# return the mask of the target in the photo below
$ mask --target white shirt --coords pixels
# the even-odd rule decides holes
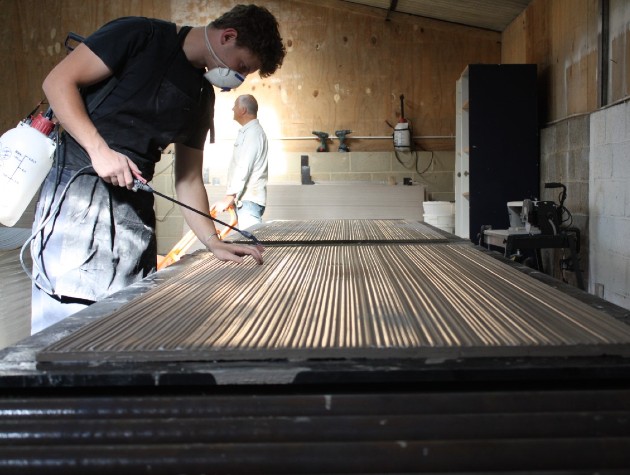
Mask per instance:
[[[254,202],[262,206],[266,206],[266,187],[268,179],[268,162],[267,158],[268,146],[266,135],[257,118],[253,119],[239,129],[237,138],[234,145],[233,154],[228,171],[226,195],[235,194],[235,200]]]

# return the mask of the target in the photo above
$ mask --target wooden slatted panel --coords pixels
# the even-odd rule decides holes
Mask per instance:
[[[192,266],[177,279],[173,279],[125,305],[121,309],[86,326],[37,354],[38,361],[167,361],[267,359],[443,357],[545,355],[626,354],[630,346],[630,327],[467,246],[450,244],[431,245],[360,245],[277,247],[267,249],[265,265],[222,263],[210,257]]]
[[[260,241],[270,244],[281,242],[323,242],[327,241],[360,242],[374,241],[375,242],[391,241],[402,242],[433,242],[446,241],[444,235],[428,225],[420,222],[401,220],[345,220],[277,221],[266,222],[251,230]],[[234,232],[229,235],[227,239],[237,241],[244,240],[241,236]]]

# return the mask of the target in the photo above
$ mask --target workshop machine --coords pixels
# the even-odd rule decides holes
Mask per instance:
[[[543,272],[541,249],[568,249],[570,253],[569,257],[563,257],[560,261],[560,269],[575,273],[578,287],[585,289],[579,264],[580,236],[580,229],[571,226],[573,217],[564,204],[567,196],[565,184],[550,181],[543,186],[547,189],[561,189],[557,202],[527,199],[507,203],[510,225],[508,229],[495,230],[488,226],[483,226],[481,230],[481,239],[485,245],[499,247],[504,249],[505,256],[515,261],[522,262]],[[532,257],[523,251],[533,251]]]
[[[403,152],[407,151],[411,151],[411,126],[404,113],[404,95],[400,95],[400,100],[401,114],[398,122],[394,128],[394,144],[395,150]]]
[[[548,235],[556,235],[567,230],[562,228],[565,214],[570,218],[570,212],[565,208],[564,203],[566,199],[566,185],[559,183],[551,182],[544,185],[545,189],[562,188],[562,191],[559,197],[559,205],[552,201],[536,201],[527,199],[523,200],[522,215],[523,221],[528,232],[533,231],[537,231],[541,234]]]

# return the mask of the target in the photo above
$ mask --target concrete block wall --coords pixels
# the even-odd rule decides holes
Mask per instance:
[[[269,141],[269,182],[273,184],[301,183],[301,155],[308,155],[312,179],[317,183],[337,182],[360,183],[402,183],[405,176],[426,187],[427,193],[426,199],[438,201],[452,201],[454,197],[454,168],[455,156],[453,151],[406,153],[398,153],[398,159],[394,152],[333,152],[319,153],[313,150],[302,152],[283,152],[281,141]],[[156,197],[158,253],[166,254],[181,237],[184,223],[179,207],[160,197]],[[204,178],[207,183],[217,186],[225,186],[228,167],[233,145],[233,141],[220,141],[206,147],[204,158]],[[170,196],[174,196],[173,163],[174,155],[169,149],[156,166],[156,173],[152,185],[158,190]]]
[[[561,189],[544,189],[544,183],[551,182],[561,182],[567,187],[567,198],[564,204],[571,214],[571,220],[564,223],[580,230],[580,265],[585,283],[589,277],[589,181],[590,119],[588,115],[583,115],[561,121],[546,128],[541,131],[541,162],[540,179],[541,200],[559,202],[559,196]],[[544,267],[546,272],[573,285],[577,285],[575,274],[569,271],[562,271],[559,260],[569,256],[569,250],[544,250],[542,254]]]
[[[590,222],[589,228],[591,244],[590,255],[590,271],[589,292],[630,310],[630,103],[624,102],[593,113],[590,118],[590,185],[589,200]]]
[[[156,226],[156,234],[158,238],[158,253],[164,255],[182,238],[182,232],[184,220],[179,206],[159,196],[155,196]],[[176,197],[174,182],[174,156],[172,149],[167,153],[163,154],[160,161],[156,166],[156,172],[150,185],[155,189],[168,196]]]

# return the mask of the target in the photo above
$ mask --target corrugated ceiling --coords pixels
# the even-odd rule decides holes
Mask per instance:
[[[386,12],[390,10],[400,13],[410,14],[480,28],[501,32],[527,7],[531,0],[342,0],[349,2],[381,9]]]

